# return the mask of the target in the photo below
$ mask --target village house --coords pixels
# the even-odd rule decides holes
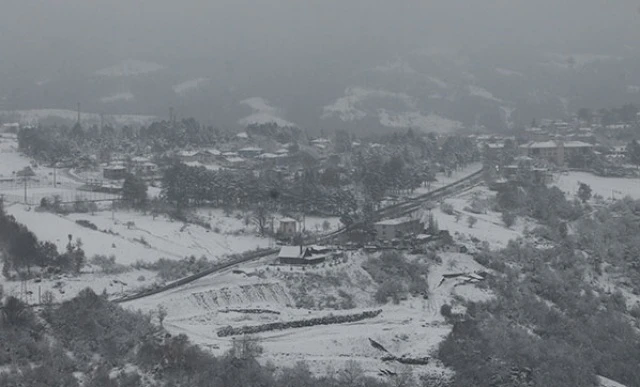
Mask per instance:
[[[530,142],[526,144],[520,145],[520,149],[523,155],[533,158],[546,160],[558,166],[563,166],[573,157],[580,155],[585,155],[593,149],[593,145],[586,142],[576,141],[548,140],[550,141],[538,142]]]
[[[386,242],[402,238],[408,235],[419,234],[423,232],[424,228],[424,224],[417,218],[404,217],[380,221],[374,224],[375,236],[376,240],[380,242]]]
[[[113,164],[103,168],[103,179],[118,180],[125,179],[127,174],[127,170],[125,166],[121,164]]]
[[[329,249],[316,247],[305,247],[301,245],[299,246],[282,246],[278,256],[278,262],[282,264],[297,265],[312,265],[321,263],[333,256],[333,252]]]
[[[285,217],[280,219],[279,220],[277,233],[285,237],[290,237],[295,235],[297,231],[297,221],[294,219]]]

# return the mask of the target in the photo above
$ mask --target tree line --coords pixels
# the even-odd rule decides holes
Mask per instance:
[[[48,269],[74,273],[78,273],[87,261],[82,246],[82,242],[78,240],[74,241],[72,235],[68,236],[68,242],[65,252],[59,253],[56,245],[50,242],[39,241],[35,234],[25,226],[17,222],[15,218],[5,212],[3,204],[0,199],[0,249],[4,252],[2,274],[8,278],[13,278],[16,272],[22,277],[30,278],[33,274],[31,268]]]

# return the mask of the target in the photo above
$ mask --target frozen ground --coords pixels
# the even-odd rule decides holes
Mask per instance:
[[[174,221],[160,215],[154,220],[152,216],[135,212],[117,211],[103,211],[92,214],[72,214],[65,216],[44,212],[37,212],[27,206],[17,204],[8,207],[7,212],[15,216],[18,221],[24,224],[37,235],[39,239],[54,242],[60,250],[66,246],[69,234],[82,240],[86,254],[90,257],[97,254],[108,255],[115,255],[118,263],[126,265],[132,264],[139,260],[147,262],[153,262],[160,258],[172,258],[179,259],[193,255],[199,258],[204,255],[210,260],[215,261],[228,254],[241,252],[269,246],[271,240],[256,236],[252,225],[248,226],[234,217],[226,217],[218,210],[210,210],[206,220],[211,223],[212,231],[200,226]],[[97,231],[76,224],[76,220],[87,220],[99,227]]]
[[[115,298],[134,292],[138,289],[145,288],[157,282],[156,273],[145,270],[133,270],[115,275],[107,275],[101,272],[99,268],[87,265],[80,276],[60,276],[39,281],[33,280],[25,281],[23,289],[23,283],[19,281],[7,281],[4,276],[0,276],[0,282],[6,295],[13,295],[31,304],[41,304],[41,295],[50,290],[56,302],[68,300],[74,297],[83,289],[90,288],[97,294],[105,292],[111,297]]]
[[[488,242],[491,248],[499,249],[505,247],[509,241],[522,236],[525,228],[532,229],[536,224],[531,220],[519,218],[511,228],[507,228],[501,218],[501,214],[487,208],[486,213],[476,214],[467,210],[474,197],[480,200],[487,200],[496,195],[484,186],[477,186],[444,201],[454,207],[454,215],[445,214],[439,206],[431,211],[438,223],[440,230],[448,230],[455,239],[464,244],[472,245],[471,238]],[[470,228],[468,221],[469,217],[477,218],[477,223]],[[426,223],[428,213],[424,213],[424,219]]]
[[[571,197],[576,195],[580,183],[587,183],[592,189],[592,194],[597,194],[607,199],[619,199],[625,196],[629,196],[635,199],[640,199],[640,178],[625,178],[601,177],[585,172],[570,172],[554,175],[554,184],[560,188],[564,192]]]
[[[324,373],[329,366],[338,369],[344,368],[349,360],[357,360],[368,374],[375,375],[381,368],[399,371],[400,367],[396,364],[382,362],[380,358],[386,354],[371,347],[368,338],[376,340],[397,356],[424,357],[433,355],[440,341],[447,335],[451,328],[440,314],[441,305],[451,302],[454,295],[482,301],[491,295],[459,279],[441,280],[444,273],[471,272],[486,270],[467,255],[444,253],[441,264],[432,264],[429,276],[430,298],[411,297],[397,305],[378,306],[371,300],[372,289],[352,288],[349,293],[364,293],[369,302],[360,302],[355,310],[313,310],[294,308],[291,284],[275,266],[266,266],[273,257],[243,268],[244,273],[225,272],[203,278],[182,288],[125,304],[129,308],[150,311],[163,304],[169,312],[164,326],[174,334],[185,333],[193,340],[219,355],[230,349],[234,338],[217,336],[217,330],[226,326],[258,325],[276,321],[289,321],[314,317],[354,313],[382,308],[383,313],[375,318],[354,323],[272,331],[258,334],[253,337],[265,348],[261,360],[265,362],[270,360],[277,364],[293,364],[300,359],[306,361],[314,372]],[[286,278],[297,275],[302,283],[310,272],[334,278],[337,272],[353,277],[366,273],[360,268],[367,256],[354,252],[347,263],[341,263],[332,268],[320,266],[303,271],[299,268],[280,267],[287,274]],[[276,314],[223,313],[228,308],[258,308],[280,312]],[[436,361],[426,366],[414,366],[415,373],[447,373]]]

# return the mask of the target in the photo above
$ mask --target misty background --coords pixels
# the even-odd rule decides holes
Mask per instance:
[[[400,0],[396,2],[373,0],[268,0],[176,0],[2,0],[0,16],[0,110],[74,109],[79,101],[83,111],[108,114],[139,114],[166,117],[171,106],[181,118],[192,116],[205,123],[222,128],[241,128],[250,123],[275,121],[282,125],[292,124],[313,131],[347,128],[362,132],[411,127],[419,129],[444,131],[460,127],[483,126],[490,130],[518,129],[536,118],[564,118],[582,107],[598,108],[640,102],[640,3],[636,0],[569,0],[559,1],[483,0]]]

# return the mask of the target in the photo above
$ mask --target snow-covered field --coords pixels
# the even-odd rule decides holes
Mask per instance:
[[[640,199],[640,178],[625,178],[601,177],[585,172],[569,172],[565,173],[557,174],[554,179],[554,184],[557,186],[570,197],[576,196],[579,187],[579,183],[586,183],[591,187],[593,195],[597,194],[607,199],[620,199],[626,196],[629,196],[635,199]]]
[[[464,244],[473,245],[470,240],[474,238],[481,241],[487,241],[492,248],[500,248],[505,247],[510,240],[515,239],[523,235],[525,227],[531,229],[537,225],[532,220],[520,218],[517,221],[511,228],[507,228],[501,218],[501,214],[487,209],[486,213],[478,214],[473,213],[465,209],[470,203],[473,198],[477,197],[482,200],[496,195],[483,186],[473,188],[451,198],[446,199],[445,202],[452,205],[455,212],[459,216],[443,213],[440,207],[433,209],[432,213],[437,221],[438,225],[441,230],[448,230],[455,239]],[[469,227],[468,218],[473,217],[478,221],[473,227]],[[424,214],[426,222],[427,214]]]
[[[196,225],[188,225],[159,216],[154,220],[152,216],[135,212],[111,211],[96,212],[95,215],[87,214],[72,214],[65,216],[44,212],[38,212],[23,205],[15,205],[8,207],[7,212],[16,217],[17,221],[24,224],[37,235],[39,239],[55,242],[59,249],[64,249],[69,234],[82,240],[86,254],[90,257],[97,254],[108,255],[115,255],[117,263],[131,265],[137,261],[152,262],[160,258],[179,259],[193,255],[197,257],[205,256],[210,260],[215,261],[226,255],[269,246],[271,240],[254,235],[254,225],[246,226],[243,221],[232,217],[226,217],[218,210],[212,210],[206,219],[212,225],[212,231]],[[98,227],[97,231],[78,225],[75,220],[88,220]]]

